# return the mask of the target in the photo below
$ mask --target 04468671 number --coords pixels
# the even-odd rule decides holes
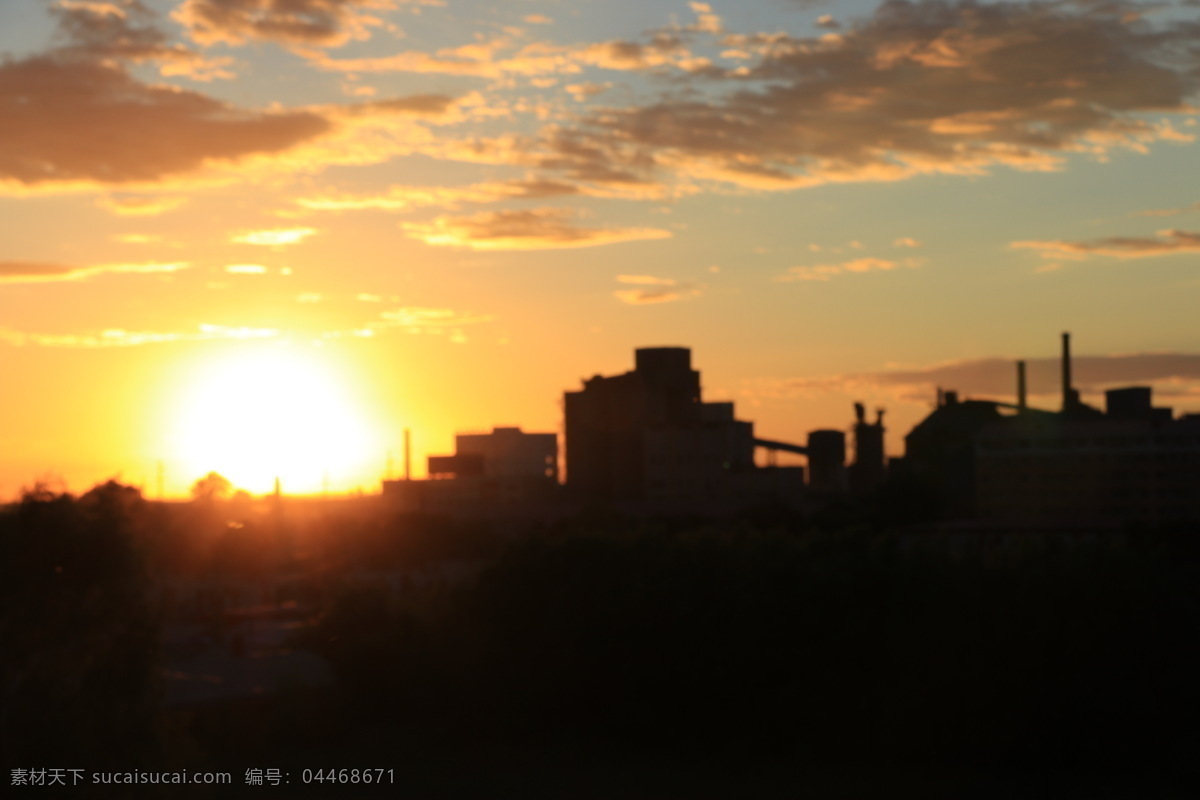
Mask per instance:
[[[351,784],[394,783],[394,769],[332,769],[314,770],[308,769],[302,770],[302,779],[304,783],[326,783]]]

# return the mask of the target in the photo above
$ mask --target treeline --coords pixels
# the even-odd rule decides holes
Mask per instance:
[[[78,498],[34,488],[16,505],[0,510],[0,645],[3,649],[0,750],[6,768],[60,767],[130,763],[130,759],[156,761],[163,756],[158,673],[160,622],[142,552],[136,543],[150,517],[138,490],[110,482]]]

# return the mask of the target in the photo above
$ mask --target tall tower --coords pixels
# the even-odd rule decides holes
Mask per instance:
[[[1074,409],[1077,402],[1077,398],[1072,387],[1070,337],[1070,332],[1062,332],[1061,360],[1062,406],[1062,412],[1068,412]]]

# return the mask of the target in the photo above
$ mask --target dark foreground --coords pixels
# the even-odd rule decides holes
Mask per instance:
[[[632,798],[781,797],[1179,797],[1197,782],[1200,601],[1200,531],[1186,528],[1087,535],[1042,533],[972,543],[946,537],[889,533],[866,525],[820,530],[805,524],[645,525],[609,520],[504,536],[432,520],[394,519],[374,508],[297,512],[197,503],[170,508],[146,503],[132,490],[111,483],[79,499],[39,492],[0,513],[4,648],[3,765],[7,784],[14,769],[229,771],[233,786],[12,788],[77,796],[355,796]],[[176,691],[182,663],[223,652],[233,671],[269,655],[263,634],[279,616],[235,607],[246,585],[270,591],[270,609],[292,611],[270,658],[311,658],[324,668],[324,680],[282,680],[242,692],[229,674],[200,676],[224,690],[201,694]],[[391,769],[383,785],[340,783],[342,770]],[[279,769],[280,785],[246,786],[248,769]],[[202,633],[174,645],[178,630]]]

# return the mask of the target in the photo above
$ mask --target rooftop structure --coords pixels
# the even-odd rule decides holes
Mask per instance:
[[[1025,399],[1024,362],[1017,362],[1017,404],[985,400],[959,400],[955,391],[939,392],[938,407],[906,436],[905,473],[933,494],[945,518],[975,518],[1000,521],[1103,521],[1116,524],[1137,521],[1155,523],[1184,519],[1200,519],[1200,417],[1173,418],[1171,409],[1153,407],[1151,387],[1124,387],[1107,390],[1105,412],[1084,404],[1072,382],[1070,334],[1062,334],[1062,406],[1057,412],[1030,408]]]
[[[460,516],[498,516],[533,513],[548,506],[555,497],[558,486],[557,451],[557,435],[553,433],[525,433],[517,427],[496,427],[489,433],[465,433],[456,435],[456,452],[451,455],[428,456],[428,481],[384,481],[384,493],[406,510]]]
[[[692,368],[690,350],[679,346],[637,349],[634,370],[615,376],[597,376],[583,381],[583,389],[564,393],[567,487],[573,499],[585,506],[606,506],[634,512],[701,515],[727,513],[753,506],[779,504],[798,506],[803,490],[803,468],[756,468],[753,423],[737,420],[732,402],[707,403],[702,401],[699,372]]]

